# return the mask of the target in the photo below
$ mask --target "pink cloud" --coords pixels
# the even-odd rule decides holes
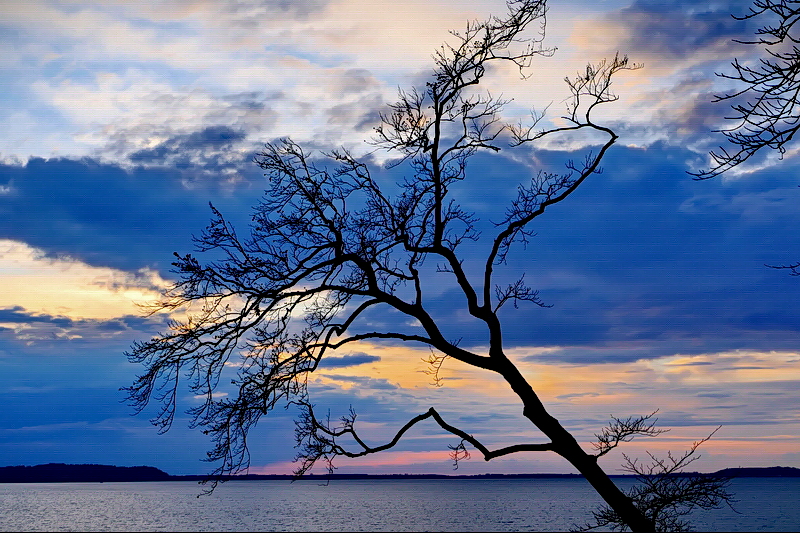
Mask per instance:
[[[349,467],[375,467],[409,465],[432,462],[448,464],[449,458],[449,451],[445,450],[435,451],[388,451],[353,459],[337,458],[337,465]],[[262,466],[254,466],[249,469],[249,474],[290,474],[298,467],[294,462],[285,461]]]

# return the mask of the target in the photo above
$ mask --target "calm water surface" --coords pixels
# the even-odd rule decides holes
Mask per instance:
[[[600,504],[599,498],[583,479],[454,480],[334,480],[328,487],[312,481],[241,481],[222,484],[213,495],[197,497],[201,490],[194,482],[31,484],[0,484],[0,530],[5,531],[457,531],[564,531],[584,522],[591,511]],[[699,513],[692,520],[699,531],[796,531],[800,529],[800,479],[748,478],[733,480],[731,488],[738,502],[734,505],[739,514],[727,508]],[[631,484],[625,479],[620,485]]]

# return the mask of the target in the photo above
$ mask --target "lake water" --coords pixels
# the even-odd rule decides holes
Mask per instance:
[[[447,480],[335,480],[326,486],[313,481],[239,481],[222,484],[212,495],[197,497],[202,488],[192,482],[106,483],[0,484],[0,531],[433,531],[564,531],[584,522],[601,501],[583,479],[540,479],[482,480],[456,479]],[[734,505],[739,514],[727,508],[696,513],[692,522],[699,531],[796,531],[800,529],[800,478],[743,478],[733,480],[730,488],[738,502]],[[620,485],[628,485],[633,481],[621,480]]]

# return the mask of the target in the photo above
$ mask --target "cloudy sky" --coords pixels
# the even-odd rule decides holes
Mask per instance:
[[[134,340],[145,340],[164,329],[168,315],[143,316],[140,305],[155,301],[171,281],[172,252],[192,252],[191,237],[206,227],[212,203],[244,231],[266,184],[252,157],[262,144],[287,136],[316,151],[344,146],[361,155],[381,113],[401,89],[423,85],[431,70],[431,52],[468,21],[506,12],[503,1],[257,0],[184,0],[158,1],[0,0],[0,466],[57,462],[156,466],[174,474],[205,473],[212,467],[201,461],[211,442],[180,416],[169,433],[159,436],[144,413],[134,417],[119,391],[142,371],[122,355]],[[552,57],[536,58],[528,80],[500,68],[487,77],[487,89],[515,100],[504,109],[509,122],[549,105],[547,120],[559,120],[567,93],[563,78],[619,51],[643,68],[619,74],[614,88],[621,99],[602,110],[602,120],[621,135],[602,166],[575,194],[537,220],[535,239],[509,256],[508,273],[523,273],[550,308],[523,305],[502,315],[509,351],[551,410],[586,446],[609,418],[658,411],[659,425],[672,430],[657,438],[628,444],[627,453],[679,451],[721,426],[695,467],[706,472],[729,466],[800,466],[800,279],[765,266],[800,260],[799,157],[766,154],[719,178],[696,183],[686,172],[708,167],[707,151],[723,142],[714,129],[725,126],[728,104],[712,103],[713,96],[733,87],[713,73],[729,71],[732,59],[754,60],[761,51],[732,41],[750,37],[758,25],[731,18],[747,9],[743,0],[550,0],[545,46],[558,48]],[[337,417],[353,405],[364,433],[377,445],[413,416],[435,406],[452,423],[495,446],[538,440],[508,387],[486,373],[448,360],[442,370],[444,387],[431,386],[423,347],[361,344],[320,367],[311,385],[315,401]],[[566,141],[474,159],[457,197],[483,220],[498,220],[519,183],[541,168],[563,165],[588,142]],[[421,425],[390,452],[338,463],[341,472],[452,472],[447,445],[458,442],[432,425]],[[251,439],[253,472],[289,473],[294,453],[292,411],[278,410],[265,418]],[[568,472],[572,469],[553,454],[531,453],[485,463],[477,457],[461,464],[459,472]],[[443,284],[431,303],[439,317],[471,347],[480,348],[451,285]],[[616,451],[603,459],[611,473],[623,459]],[[198,400],[184,389],[179,409],[191,408]]]

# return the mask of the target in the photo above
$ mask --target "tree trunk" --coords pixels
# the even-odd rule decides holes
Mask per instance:
[[[620,516],[633,532],[653,532],[655,528],[653,523],[643,515],[630,498],[621,491],[598,464],[595,457],[584,452],[572,437],[576,450],[569,450],[566,454],[562,451],[560,446],[556,446],[556,452],[575,466],[610,507]]]
[[[568,461],[584,476],[603,499],[622,519],[634,533],[656,531],[653,522],[645,517],[629,497],[619,489],[599,465],[596,457],[585,452],[572,435],[562,426],[558,420],[549,414],[531,386],[514,365],[507,359],[507,365],[502,369],[501,373],[521,399],[525,407],[523,414],[552,441],[554,451]]]

